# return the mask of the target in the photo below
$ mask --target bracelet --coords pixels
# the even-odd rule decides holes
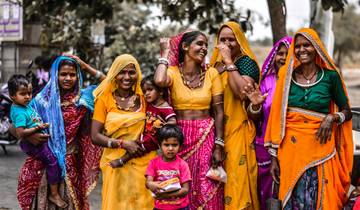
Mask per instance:
[[[101,76],[101,71],[97,70],[95,76],[94,75],[95,79],[99,79]]]
[[[338,125],[342,124],[345,120],[345,115],[341,112],[336,112],[335,114],[339,116],[339,120]]]
[[[225,142],[222,138],[218,137],[216,137],[215,140],[215,144],[216,144],[223,147],[225,146]]]
[[[225,70],[230,72],[231,71],[235,71],[239,69],[234,65],[232,63],[231,65],[227,65],[225,68]]]
[[[112,138],[107,141],[107,146],[108,148],[112,148],[112,144],[113,140]]]
[[[120,139],[119,142],[119,147],[117,148],[123,148],[123,144],[124,140],[122,139]]]
[[[271,148],[269,148],[268,151],[269,154],[274,157],[277,157],[277,149]]]
[[[157,65],[164,64],[165,66],[169,66],[169,62],[168,59],[162,57],[158,59],[158,61]]]
[[[120,159],[119,157],[118,161],[120,165],[120,167],[124,166],[124,163],[121,157]]]
[[[260,113],[262,109],[262,105],[259,106],[261,107],[257,110],[253,110],[252,106],[254,105],[251,103],[250,103],[247,109],[250,113],[255,114],[256,114]]]

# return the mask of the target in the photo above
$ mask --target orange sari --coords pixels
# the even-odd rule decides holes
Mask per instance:
[[[316,139],[315,135],[325,115],[317,112],[296,108],[288,107],[288,99],[291,83],[291,79],[294,69],[301,65],[300,61],[295,58],[294,51],[294,46],[295,42],[293,42],[290,47],[285,65],[280,70],[272,107],[266,132],[265,141],[265,147],[278,148],[278,157],[280,169],[280,188],[279,197],[283,203],[283,208],[285,207],[297,182],[303,173],[308,169],[312,167],[317,167],[318,181],[317,209],[341,209],[347,200],[347,194],[350,184],[350,175],[352,167],[353,154],[352,131],[352,125],[351,120],[347,121],[340,125],[334,125],[331,140],[325,144],[321,145]],[[316,63],[320,67],[339,72],[325,49],[317,34],[314,30],[307,28],[303,28],[294,35],[301,35],[308,39],[312,44],[317,52]],[[335,113],[338,108],[332,100],[330,107],[330,112]],[[345,86],[343,81],[343,87],[346,92]]]

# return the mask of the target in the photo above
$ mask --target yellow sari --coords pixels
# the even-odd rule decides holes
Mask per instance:
[[[253,143],[256,132],[255,124],[248,118],[244,102],[236,98],[235,97],[228,83],[228,72],[222,72],[221,75],[222,81],[224,88],[224,112],[225,124],[224,129],[225,150],[227,153],[227,158],[225,161],[225,169],[227,173],[228,179],[225,185],[225,194],[224,199],[225,205],[225,209],[233,210],[248,209],[254,209],[256,210],[260,208],[257,192],[257,175],[258,171],[255,150]],[[239,25],[234,22],[227,22],[219,29],[219,33],[223,27],[227,27],[231,28],[240,46],[241,51],[244,55],[248,55],[251,59],[255,60],[255,57],[250,48],[243,33],[242,33]],[[217,48],[216,47],[211,59],[210,65],[215,66],[216,62],[221,62],[222,58]]]
[[[144,128],[145,118],[145,104],[140,86],[141,76],[140,68],[135,58],[130,55],[121,55],[116,58],[109,71],[106,78],[94,92],[95,100],[95,107],[93,119],[105,124],[104,125],[104,134],[112,138],[121,138],[127,141],[132,141],[138,139]],[[152,209],[154,205],[150,191],[145,188],[145,172],[149,161],[157,155],[154,151],[142,157],[132,159],[122,167],[114,169],[107,165],[110,161],[121,157],[126,151],[123,149],[116,149],[104,148],[100,163],[100,167],[102,171],[103,182],[102,195],[102,209],[107,210],[124,209],[129,210],[148,209]],[[112,94],[116,87],[114,79],[123,68],[129,64],[134,64],[136,68],[138,77],[138,81],[134,88],[135,93],[141,97],[141,107],[136,111],[124,111],[117,108]]]
[[[331,140],[325,144],[321,145],[315,135],[325,115],[317,112],[292,107],[288,107],[288,98],[291,85],[291,80],[294,69],[302,64],[295,58],[294,51],[295,40],[293,41],[289,49],[287,59],[285,65],[280,69],[272,106],[265,137],[265,147],[278,148],[278,157],[280,169],[280,187],[279,198],[283,201],[283,209],[291,197],[292,192],[301,175],[310,168],[316,167],[318,178],[317,200],[316,209],[332,210],[333,209],[341,209],[347,200],[347,194],[350,184],[350,175],[352,168],[353,149],[352,136],[352,125],[351,120],[343,123],[342,125],[334,125]],[[317,53],[315,62],[319,66],[326,69],[339,72],[322,44],[320,39],[314,30],[307,28],[302,28],[295,35],[302,35],[311,42]],[[334,113],[338,110],[333,100],[330,105],[330,113]],[[342,83],[344,90],[346,91],[344,83]]]

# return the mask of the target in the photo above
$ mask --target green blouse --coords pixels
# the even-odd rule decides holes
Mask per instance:
[[[259,82],[260,72],[259,68],[256,62],[246,55],[245,55],[240,58],[234,63],[236,67],[237,67],[240,74],[241,75],[246,75],[250,77],[257,83]]]
[[[324,76],[321,81],[313,86],[306,88],[298,85],[291,81],[291,84],[288,101],[288,107],[297,107],[305,109],[322,113],[329,113],[330,103],[331,99],[335,102],[338,107],[344,107],[348,103],[347,99],[342,83],[341,79],[339,75],[336,71],[328,70],[324,69]],[[321,78],[322,73],[317,74],[317,80]]]

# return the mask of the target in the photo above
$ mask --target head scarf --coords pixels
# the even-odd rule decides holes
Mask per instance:
[[[285,36],[277,42],[276,43],[273,47],[269,54],[265,60],[264,64],[263,62],[262,70],[261,75],[262,73],[262,78],[264,79],[271,69],[275,67],[275,57],[277,53],[278,49],[281,45],[281,44],[285,45],[286,48],[289,49],[292,39],[290,36]]]
[[[217,39],[215,41],[215,46],[219,45],[218,44],[218,39],[221,31],[224,27],[228,27],[231,29],[235,36],[237,41],[240,46],[240,51],[241,51],[243,55],[247,55],[248,56],[258,64],[255,56],[250,47],[244,34],[241,29],[240,25],[235,22],[231,21],[223,24],[220,28],[217,35]],[[218,62],[222,62],[222,57],[217,47],[215,47],[210,61],[210,65],[213,66]]]
[[[49,81],[46,85],[36,96],[33,100],[31,104],[33,107],[42,118],[43,122],[49,123],[49,130],[50,138],[48,144],[51,150],[55,155],[58,161],[60,167],[62,171],[62,177],[64,177],[66,173],[65,159],[66,149],[66,139],[63,118],[61,108],[60,87],[59,89],[58,78],[59,66],[63,60],[70,60],[76,64],[77,79],[77,83],[74,88],[75,93],[79,97],[75,97],[75,105],[78,106],[82,105],[92,111],[94,106],[92,94],[93,86],[84,90],[81,89],[83,82],[81,71],[79,64],[73,59],[68,57],[63,56],[59,56],[52,65],[50,75],[51,76]]]
[[[318,35],[313,29],[307,28],[303,28],[296,32],[294,41],[292,43],[289,49],[288,54],[285,65],[281,67],[278,74],[279,78],[277,82],[274,98],[277,99],[273,101],[273,102],[268,125],[265,138],[265,145],[272,145],[276,147],[279,146],[285,134],[285,123],[287,110],[288,98],[290,87],[292,75],[294,70],[301,65],[300,61],[295,57],[294,52],[295,40],[297,35],[301,35],[311,42],[315,49],[317,53],[315,60],[315,63],[322,68],[335,71],[340,74],[333,61],[330,56],[329,56]],[[341,127],[351,134],[351,121],[346,121],[348,122],[343,123]],[[332,113],[338,109],[333,101],[331,103],[330,109]],[[342,79],[342,84],[345,91],[346,92],[345,84]]]
[[[141,88],[141,83],[142,77],[141,70],[139,64],[135,58],[131,55],[127,54],[124,54],[117,57],[116,58],[112,64],[109,71],[108,72],[106,77],[94,91],[93,95],[96,101],[101,95],[106,94],[112,93],[116,90],[117,86],[116,84],[115,77],[123,70],[125,66],[131,64],[135,65],[136,70],[137,74],[137,80],[136,84],[133,88],[134,92],[139,95],[143,95]]]
[[[182,32],[177,35],[170,38],[170,49],[168,57],[169,62],[169,66],[178,66],[179,64],[178,60],[179,54],[179,50],[180,46],[179,45],[182,40],[182,39],[184,35],[185,34],[189,32],[194,31],[193,29],[188,29]]]

